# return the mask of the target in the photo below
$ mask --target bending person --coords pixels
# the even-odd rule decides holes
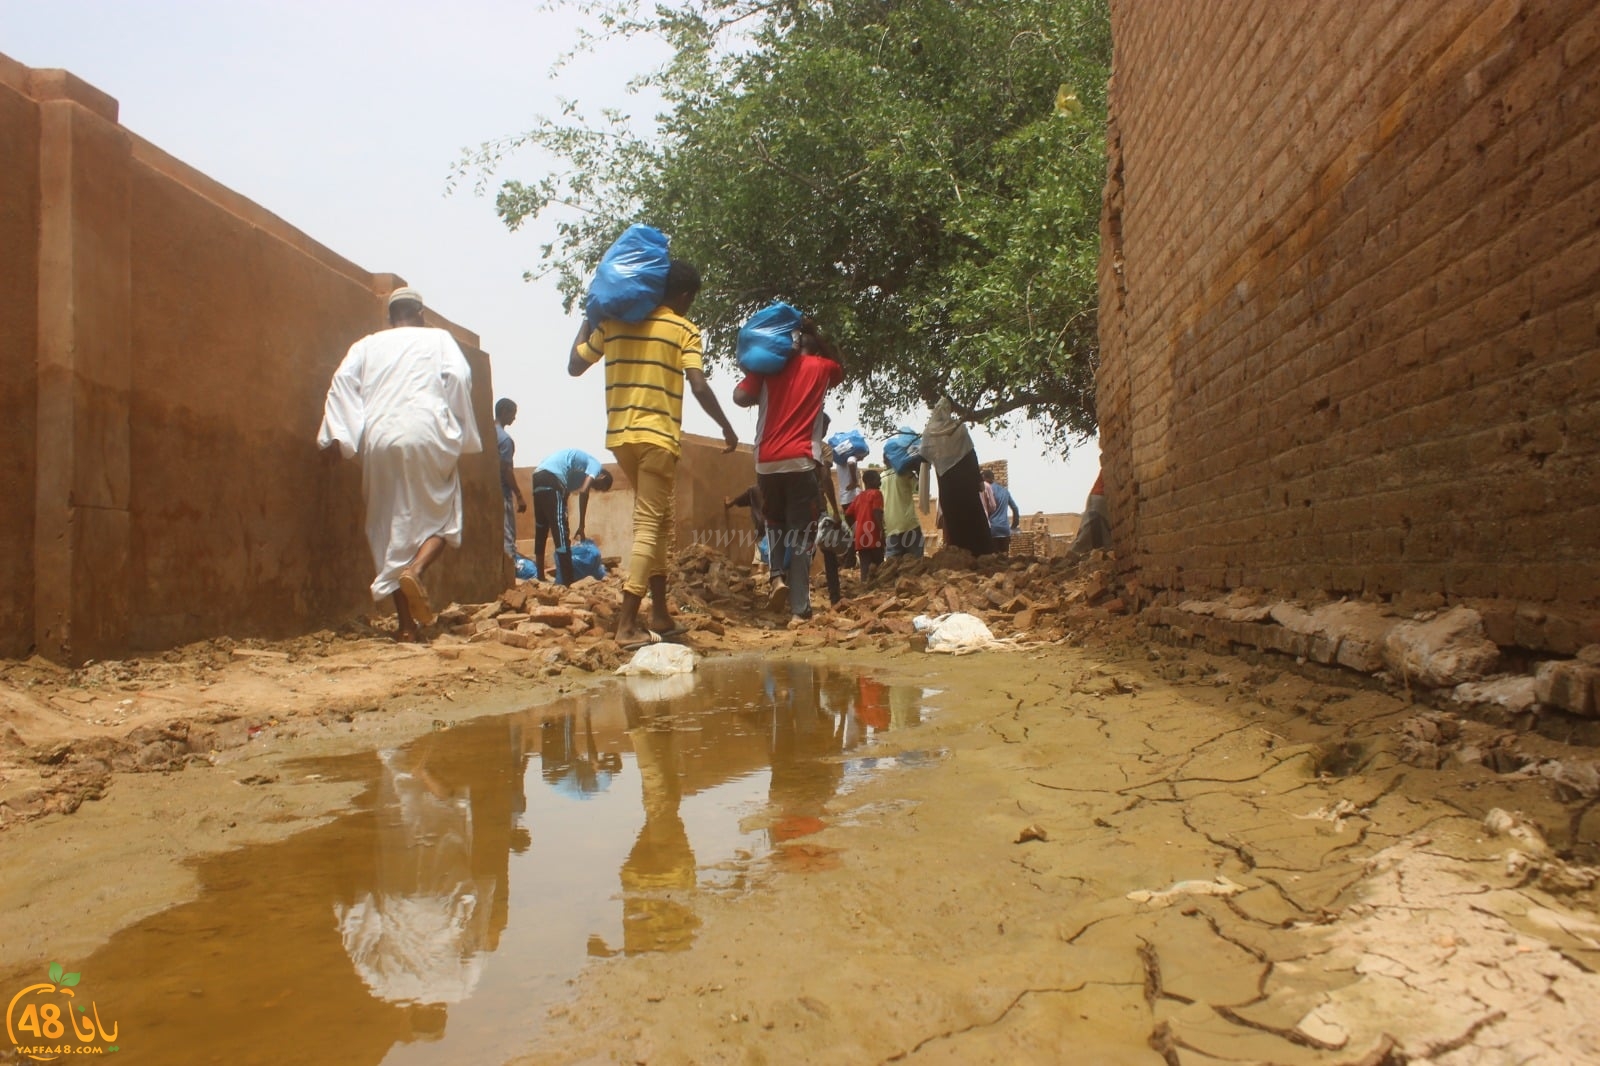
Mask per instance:
[[[532,477],[535,529],[534,559],[540,575],[545,575],[544,556],[546,540],[553,536],[557,580],[563,585],[571,585],[575,578],[571,558],[571,539],[568,529],[568,497],[573,493],[579,494],[579,519],[576,540],[586,540],[586,517],[590,489],[607,492],[613,485],[613,477],[594,456],[577,449],[568,449],[553,454],[540,463]]]

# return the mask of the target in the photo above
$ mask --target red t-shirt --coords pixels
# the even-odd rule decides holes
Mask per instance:
[[[854,526],[854,546],[858,549],[883,547],[885,543],[883,531],[874,513],[883,511],[884,501],[882,493],[876,489],[863,489],[844,510]]]
[[[808,353],[797,353],[789,358],[782,371],[768,376],[749,375],[736,387],[736,391],[760,390],[760,413],[756,436],[756,460],[758,472],[775,472],[771,464],[785,464],[780,469],[806,470],[818,459],[821,436],[820,418],[827,389],[842,381],[842,367],[832,360]]]

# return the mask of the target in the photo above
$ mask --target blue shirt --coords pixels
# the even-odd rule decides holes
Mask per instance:
[[[996,509],[989,519],[991,536],[1006,538],[1012,537],[1012,522],[1020,523],[1020,513],[1016,503],[1006,487],[997,482],[990,485],[996,501]]]
[[[495,422],[498,455],[502,464],[514,464],[514,442],[500,422]],[[513,494],[512,490],[502,482],[502,495],[508,500],[512,498]]]
[[[578,491],[586,477],[598,477],[603,471],[603,466],[599,460],[585,452],[575,449],[568,449],[553,454],[541,462],[537,469],[553,473],[559,478],[569,494]]]

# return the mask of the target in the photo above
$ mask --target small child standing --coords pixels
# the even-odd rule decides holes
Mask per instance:
[[[862,474],[863,488],[846,507],[846,514],[854,526],[854,544],[860,563],[862,583],[866,584],[885,557],[884,498],[880,490],[881,478],[878,471],[868,470]]]

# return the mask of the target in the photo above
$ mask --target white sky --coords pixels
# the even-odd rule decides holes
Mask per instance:
[[[568,446],[605,456],[601,374],[568,379],[565,358],[577,322],[565,315],[553,282],[523,282],[522,271],[536,267],[542,232],[510,233],[494,214],[491,199],[443,191],[461,149],[530,127],[533,115],[558,111],[558,97],[575,99],[588,114],[615,105],[647,119],[654,108],[621,92],[629,75],[666,57],[637,43],[580,61],[551,79],[550,64],[575,39],[575,15],[539,11],[531,0],[463,0],[447,5],[404,0],[382,4],[349,0],[0,0],[0,52],[33,67],[64,67],[119,100],[123,125],[268,209],[366,270],[402,274],[442,314],[479,334],[492,359],[496,395],[514,398],[522,409],[514,431],[521,465]],[[1031,431],[989,433],[974,427],[980,460],[1009,459],[1012,490],[1022,511],[1078,512],[1098,471],[1098,449],[1093,441],[1065,460],[1047,453]],[[725,369],[710,376],[732,422],[747,442],[754,431],[754,414],[731,407],[732,376]],[[715,426],[690,399],[686,405],[686,430],[717,436]],[[858,410],[849,398],[830,404],[836,430],[854,424]],[[541,161],[523,154],[502,167],[505,176],[533,176]],[[719,284],[714,267],[704,270],[708,287]],[[902,420],[920,426],[924,411]]]

